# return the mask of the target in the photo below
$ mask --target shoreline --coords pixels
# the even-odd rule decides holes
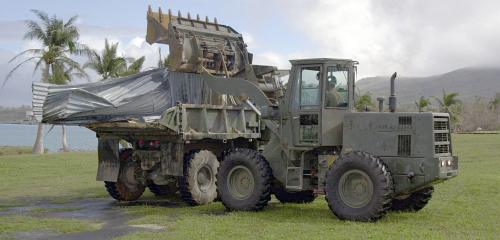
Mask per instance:
[[[34,122],[24,121],[26,122],[22,121],[24,122],[0,122],[0,124],[5,125],[38,125],[38,122]]]

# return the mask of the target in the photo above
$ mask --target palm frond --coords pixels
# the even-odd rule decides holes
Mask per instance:
[[[42,41],[45,45],[47,42],[47,35],[42,28],[37,22],[31,20],[27,20],[29,21],[26,21],[26,26],[28,27],[29,31],[24,35],[23,39],[29,39],[33,40],[34,39]]]
[[[81,76],[88,78],[88,75],[80,65],[79,63],[70,58],[66,56],[61,56],[58,60],[58,64],[62,65],[63,66],[68,66],[69,72],[72,73],[75,71]],[[72,74],[68,74],[68,76],[69,76],[67,80],[69,81],[73,80],[71,78]]]
[[[139,58],[132,63],[128,68],[129,71],[134,71],[132,72],[138,73],[142,68],[142,66],[145,60],[145,56],[143,56]]]
[[[41,64],[42,62],[43,64],[43,58],[39,57],[41,58],[36,62],[35,67],[33,71],[33,75],[35,74]]]
[[[432,96],[433,99],[436,100],[436,103],[437,101],[440,107],[444,106],[444,104],[442,100],[440,100],[442,99],[435,96]]]
[[[73,25],[77,20],[78,19],[78,15],[74,15],[76,16],[72,16],[64,25],[64,27],[68,28],[69,27]]]
[[[33,57],[29,58],[23,61],[18,64],[10,71],[9,72],[6,77],[5,77],[3,82],[2,84],[2,88],[4,87],[7,82],[16,70],[23,65],[23,64],[28,62],[34,59],[39,58],[37,57]]]
[[[84,56],[89,57],[94,54],[94,51],[90,48],[87,45],[76,42],[75,45],[75,51],[74,49],[73,54],[81,56]]]
[[[44,12],[40,10],[35,9],[31,9],[31,13],[32,11],[36,16],[44,22],[49,22],[50,20],[50,19],[47,13]]]
[[[45,21],[50,21],[50,19],[47,13],[44,12],[40,10],[34,9],[29,10],[36,15],[40,20]]]
[[[10,63],[14,61],[18,58],[28,53],[36,54],[40,54],[40,56],[43,51],[42,49],[29,49],[24,51],[23,51],[15,56],[11,59],[10,59],[8,63]]]

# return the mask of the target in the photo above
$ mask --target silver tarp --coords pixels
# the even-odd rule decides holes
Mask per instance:
[[[157,118],[167,109],[178,103],[204,104],[213,102],[211,91],[207,87],[199,74],[171,72],[165,69],[155,69],[128,77],[78,85],[55,85],[37,82],[33,84],[33,109],[36,119],[41,122],[55,124],[60,123],[78,125],[84,125],[95,122],[110,121],[120,121],[135,118],[144,120]]]

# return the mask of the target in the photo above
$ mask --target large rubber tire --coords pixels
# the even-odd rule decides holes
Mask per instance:
[[[314,201],[317,196],[312,190],[300,191],[294,192],[286,191],[282,186],[278,186],[273,189],[273,192],[276,198],[282,203],[310,203]]]
[[[429,186],[413,193],[408,197],[404,199],[393,199],[392,204],[391,210],[395,211],[399,211],[416,212],[420,210],[425,207],[432,197],[432,193],[434,192],[434,188],[433,186]]]
[[[381,160],[366,153],[354,151],[343,155],[333,163],[333,167],[329,170],[326,183],[326,199],[331,210],[338,218],[343,220],[364,221],[375,221],[383,217],[390,208],[394,189],[392,178],[386,166]]]
[[[227,154],[221,164],[217,178],[217,186],[220,198],[224,206],[229,210],[256,211],[261,210],[266,207],[271,198],[271,194],[272,172],[268,162],[263,157],[259,152],[249,149],[235,149]]]
[[[216,156],[211,152],[207,150],[202,150],[200,151],[194,151],[186,155],[184,161],[184,170],[183,175],[180,180],[180,186],[179,190],[182,198],[185,202],[193,206],[207,204],[214,201],[217,197],[216,177],[219,166],[219,162]]]
[[[155,196],[160,197],[166,197],[175,195],[178,189],[177,184],[173,183],[170,183],[166,185],[158,185],[154,183],[150,183],[148,186],[149,189]]]
[[[118,177],[117,182],[105,182],[105,187],[110,196],[119,201],[134,201],[140,198],[144,192],[145,188],[142,184],[134,184],[126,183],[124,179],[126,174],[130,174],[129,171],[135,171],[139,167],[138,164],[132,161],[132,149],[121,149],[119,154],[120,162],[120,169]]]

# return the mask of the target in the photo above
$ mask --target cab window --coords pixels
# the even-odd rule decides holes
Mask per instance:
[[[301,107],[311,107],[320,105],[320,88],[321,70],[320,66],[309,66],[301,68],[300,75],[300,103]]]
[[[348,68],[339,66],[328,66],[326,74],[327,75],[325,91],[325,107],[348,107],[348,75],[349,73]]]

